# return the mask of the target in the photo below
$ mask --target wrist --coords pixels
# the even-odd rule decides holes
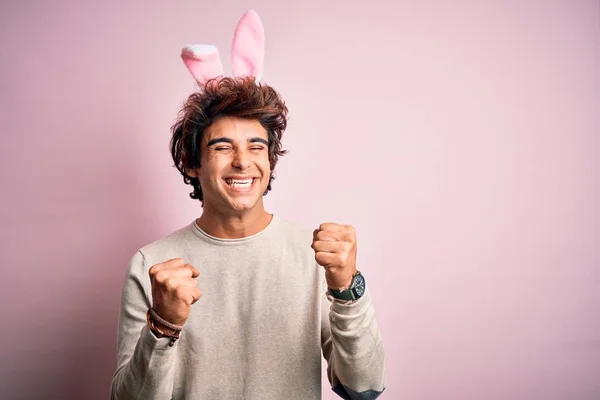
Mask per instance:
[[[182,331],[184,326],[185,320],[184,321],[177,324],[174,323],[169,320],[164,319],[159,313],[156,312],[154,308],[150,308],[149,312],[152,319],[155,323],[174,331]]]
[[[155,328],[161,332],[163,336],[175,336],[179,334],[181,332],[172,329],[163,325],[159,322],[153,320],[153,324]]]
[[[362,274],[357,270],[353,275],[349,286],[344,288],[334,288],[329,285],[328,292],[334,299],[346,301],[352,301],[357,300],[362,297],[365,291],[365,287],[366,283],[364,278]]]
[[[326,273],[326,280],[328,288],[334,290],[341,291],[349,289],[353,285],[354,277],[358,274],[358,270],[354,267],[353,269],[335,273]]]
[[[172,347],[175,343],[175,341],[179,339],[181,331],[183,327],[176,326],[165,321],[156,314],[153,309],[149,308],[146,314],[146,318],[147,324],[149,328],[155,337],[160,338],[169,338],[170,340],[169,346]],[[173,329],[175,328],[182,328],[180,329]]]

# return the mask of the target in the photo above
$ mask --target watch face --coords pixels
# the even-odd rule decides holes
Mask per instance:
[[[363,295],[365,291],[365,281],[363,276],[359,274],[355,277],[354,286],[354,290],[359,297]]]

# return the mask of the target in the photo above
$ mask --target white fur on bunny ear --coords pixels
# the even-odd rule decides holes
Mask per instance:
[[[234,76],[255,76],[257,83],[262,77],[263,73],[265,46],[265,37],[263,25],[256,11],[251,9],[246,12],[239,21],[234,34],[232,49],[232,68]]]
[[[210,45],[188,45],[183,48],[181,54],[181,58],[188,69],[199,85],[203,85],[210,79],[224,75],[222,63],[216,46]]]

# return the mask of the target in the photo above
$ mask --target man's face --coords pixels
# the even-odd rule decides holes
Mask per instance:
[[[222,117],[215,121],[205,132],[201,146],[201,167],[193,171],[188,171],[188,175],[199,178],[204,198],[204,207],[214,211],[230,214],[234,212],[251,210],[258,206],[262,208],[262,197],[268,185],[271,172],[268,153],[268,134],[259,121],[230,117]]]

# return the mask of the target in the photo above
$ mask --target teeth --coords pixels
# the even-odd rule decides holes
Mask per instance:
[[[230,179],[226,179],[226,181],[230,186],[235,187],[246,188],[250,187],[253,181],[253,179],[241,180]]]

